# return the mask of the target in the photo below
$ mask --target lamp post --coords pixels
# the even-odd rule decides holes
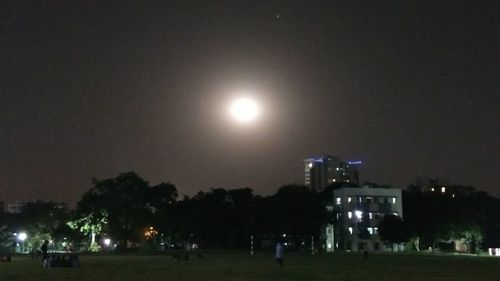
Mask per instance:
[[[28,235],[24,232],[22,232],[17,235],[17,238],[20,243],[20,252],[23,253],[24,247],[24,241],[26,240],[27,236]]]

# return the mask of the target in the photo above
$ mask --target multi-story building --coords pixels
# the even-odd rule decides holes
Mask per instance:
[[[392,250],[392,245],[385,245],[380,239],[378,232],[378,226],[385,215],[391,214],[403,217],[401,189],[365,186],[363,187],[346,187],[337,189],[333,191],[333,212],[335,223],[334,225],[335,231],[331,233],[335,235],[334,244],[335,250],[348,251],[358,251],[363,249],[385,251]]]
[[[14,202],[9,202],[4,205],[4,209],[6,213],[17,214],[22,212],[22,210],[27,203],[28,202],[22,201],[12,201]]]
[[[345,182],[357,184],[359,181],[359,174],[358,167],[361,163],[361,161],[354,161],[346,162],[340,161],[339,157],[330,155],[324,155],[320,157],[306,159],[304,160],[305,166],[305,185],[316,191],[320,191],[329,185],[336,182]]]

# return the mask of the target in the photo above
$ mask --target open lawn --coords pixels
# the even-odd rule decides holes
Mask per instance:
[[[491,280],[500,280],[500,258],[464,256],[389,254],[371,254],[368,261],[364,261],[361,254],[310,255],[289,252],[285,256],[285,265],[281,268],[275,263],[272,252],[258,252],[254,258],[243,252],[208,252],[207,257],[203,259],[192,258],[188,261],[177,261],[166,255],[147,256],[143,255],[103,256],[80,256],[81,268],[60,268],[42,269],[40,262],[27,257],[14,257],[12,262],[0,263],[0,281],[19,281],[23,280],[48,281],[70,280],[74,281],[87,280],[105,281],[154,280],[165,280],[180,281],[184,280],[245,281],[270,280],[274,281],[287,280],[326,280],[330,281],[341,280],[374,280],[378,281],[393,280],[423,280],[427,281],[450,280],[478,281]]]

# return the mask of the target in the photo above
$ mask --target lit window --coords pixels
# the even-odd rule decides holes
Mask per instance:
[[[373,213],[369,212],[369,219],[373,219]]]
[[[349,180],[346,180],[347,183],[349,183]]]
[[[340,197],[336,197],[336,204],[339,205],[341,204],[341,198]]]
[[[340,168],[336,168],[337,172],[339,169]]]
[[[398,216],[398,213],[396,212],[394,212],[393,215]]]
[[[446,192],[446,188],[445,187],[441,187],[441,192],[444,193]]]
[[[358,202],[361,203],[362,203],[362,197],[358,197]]]
[[[378,234],[378,227],[374,227],[373,229],[373,233],[376,234]]]
[[[351,227],[349,227],[349,232],[352,236],[353,232],[353,228]]]
[[[309,168],[312,168],[314,166],[312,165],[314,164],[310,163],[308,164]]]
[[[373,228],[372,227],[368,227],[367,229],[370,235],[373,235]]]
[[[433,188],[431,188],[431,191],[434,192],[436,190]]]
[[[340,213],[336,213],[336,218],[339,219],[340,219],[340,215],[342,215]]]
[[[349,211],[348,214],[348,218],[351,219],[352,217],[352,212]]]
[[[362,219],[362,216],[363,212],[361,211],[355,211],[355,215],[358,219]]]
[[[393,197],[392,199],[392,203],[395,204],[396,204],[396,197]]]
[[[336,179],[332,179],[332,182],[336,182]]]
[[[455,198],[455,194],[452,194],[452,198]]]
[[[348,197],[348,202],[349,204],[352,200],[352,198],[350,197]]]

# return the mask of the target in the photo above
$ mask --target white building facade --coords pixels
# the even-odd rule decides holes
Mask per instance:
[[[396,215],[403,218],[403,211],[401,189],[363,186],[365,187],[347,187],[334,190],[333,195],[333,199],[335,226],[335,250],[346,251],[361,251],[365,249],[372,251],[391,251],[394,245],[386,245],[380,239],[378,232],[378,226],[385,215],[390,214]]]

